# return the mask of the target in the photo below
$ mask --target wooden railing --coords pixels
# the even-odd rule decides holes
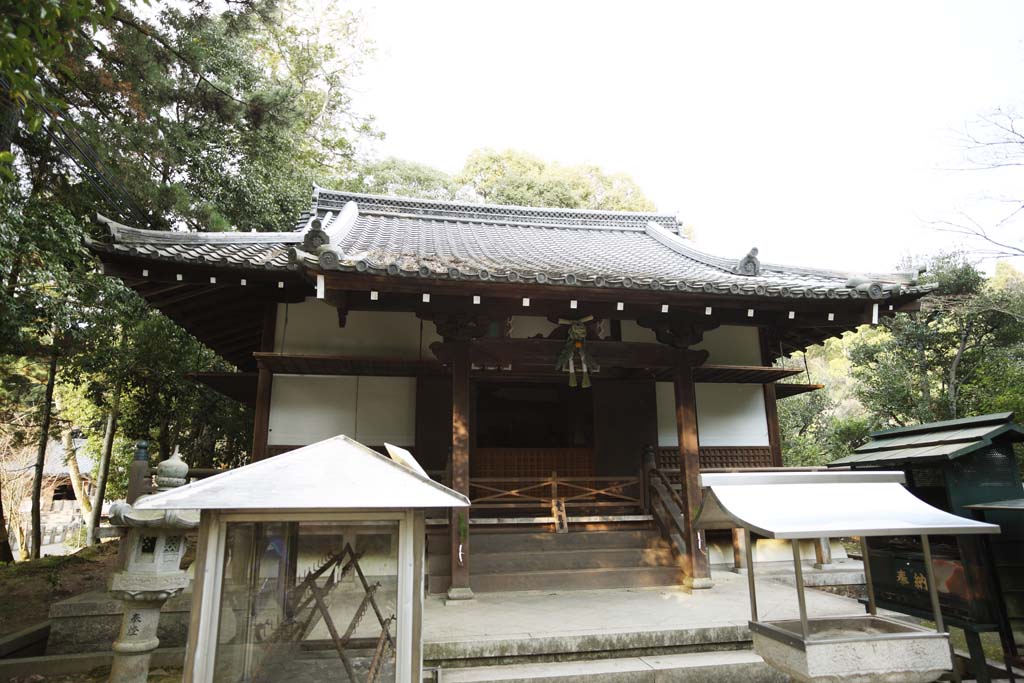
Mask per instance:
[[[496,477],[470,478],[470,499],[474,509],[482,508],[518,511],[534,510],[549,514],[553,503],[560,500],[566,509],[638,508],[642,506],[640,477],[559,477],[556,471],[547,477]]]
[[[647,508],[665,537],[670,541],[679,555],[685,554],[687,535],[684,522],[686,506],[677,490],[677,486],[664,471],[645,463],[644,478],[647,489]]]

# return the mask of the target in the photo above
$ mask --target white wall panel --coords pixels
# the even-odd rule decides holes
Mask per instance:
[[[356,377],[345,376],[275,375],[273,379],[268,441],[269,445],[306,445],[341,434],[355,436],[356,420]]]
[[[699,444],[704,447],[725,446],[769,446],[766,417],[762,385],[740,384],[696,384],[696,392]],[[656,389],[658,424],[658,446],[679,446],[675,418],[675,402],[672,382],[657,382]]]
[[[331,354],[380,358],[413,359],[433,359],[429,344],[441,340],[432,321],[421,321],[414,313],[396,312],[349,311],[345,328],[339,327],[336,308],[322,300],[308,299],[299,304],[279,304],[276,323],[275,352],[296,354]]]
[[[723,326],[705,332],[701,343],[693,347],[697,349],[704,349],[709,351],[709,358],[707,363],[712,364],[762,366],[758,327],[736,326]]]
[[[415,422],[416,379],[407,377],[366,377],[299,375],[275,375],[272,388],[269,445],[305,445],[341,434],[346,434],[368,445],[382,445],[385,441],[402,446],[414,446]]]
[[[380,445],[386,442],[402,446],[413,446],[415,437],[416,379],[412,377],[360,377],[358,383],[358,409],[356,425],[356,440],[369,445]]]
[[[700,445],[705,447],[726,446],[769,446],[763,389],[761,385],[747,384],[696,384],[696,398]]]

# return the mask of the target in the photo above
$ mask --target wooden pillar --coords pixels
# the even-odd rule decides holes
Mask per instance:
[[[251,461],[263,460],[267,455],[267,451],[273,375],[269,369],[259,366],[258,371],[258,379],[254,420],[253,443]],[[271,301],[266,304],[261,337],[260,350],[264,352],[273,352],[276,327],[276,320],[277,302]]]
[[[469,496],[470,454],[470,414],[469,341],[452,341],[452,369],[452,428],[451,487],[458,492]],[[469,531],[469,508],[451,509],[450,516],[451,560],[451,581],[447,597],[452,600],[469,599],[473,597],[469,579],[470,544]]]
[[[781,439],[777,406],[777,394],[775,384],[768,383],[763,386],[763,391],[771,460],[772,467],[783,467]],[[776,355],[772,350],[769,341],[769,330],[761,326],[759,330],[759,339],[762,361],[762,365],[770,367],[773,363]]]
[[[770,383],[763,386],[764,399],[772,467],[783,467],[781,443],[781,438],[778,415],[776,389],[775,385]]]
[[[742,528],[734,528],[732,531],[732,540],[734,560],[734,565],[733,572],[740,574],[745,574],[748,570],[746,556],[746,536]]]
[[[673,372],[677,428],[680,458],[682,496],[686,506],[684,524],[686,531],[686,555],[684,559],[684,570],[687,574],[687,582],[693,588],[708,588],[712,586],[707,553],[707,548],[703,533],[694,529],[692,525],[701,501],[701,492],[699,482],[699,442],[695,392],[692,361],[687,351],[681,351],[679,361]]]
[[[833,565],[830,542],[830,538],[825,537],[814,540],[815,558],[814,568],[819,569],[830,569]]]

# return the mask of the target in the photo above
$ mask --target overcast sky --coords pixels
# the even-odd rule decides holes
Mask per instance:
[[[948,170],[962,164],[957,132],[980,114],[1024,101],[1024,2],[593,2],[412,2],[356,0],[378,50],[355,87],[355,107],[374,116],[387,137],[374,150],[378,156],[398,156],[455,172],[473,148],[515,148],[566,164],[587,162],[631,174],[661,211],[676,213],[695,228],[699,247],[738,258],[757,245],[763,260],[856,270],[891,270],[901,253],[923,254],[951,246],[953,238],[928,228],[927,221],[952,217],[957,210],[981,211],[978,202],[989,181],[980,174]]]

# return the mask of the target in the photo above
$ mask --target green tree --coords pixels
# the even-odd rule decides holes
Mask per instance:
[[[455,183],[449,175],[430,166],[393,157],[364,163],[355,172],[352,178],[343,183],[344,188],[357,192],[414,197],[423,199],[450,200],[455,198]]]
[[[47,89],[46,83],[65,68],[65,60],[85,28],[96,30],[108,22],[116,6],[113,0],[39,0],[33,3],[10,6],[0,13],[0,93],[0,174],[8,180],[14,178],[10,166],[13,160],[11,149],[13,139],[20,117],[31,130],[38,129],[46,111],[58,108],[64,103]]]
[[[865,335],[854,342],[850,349],[854,377],[859,381],[858,398],[882,426],[893,426],[947,419],[988,411],[993,405],[986,383],[997,375],[1014,375],[1013,362],[1024,333],[1019,320],[991,305],[993,295],[981,273],[960,254],[934,258],[927,278],[939,287],[922,302],[921,311],[884,319],[876,334]]]
[[[526,153],[513,150],[501,152],[491,149],[481,149],[471,153],[462,170],[454,179],[462,192],[466,192],[486,203],[628,211],[652,211],[655,207],[627,174],[608,174],[594,165],[566,166],[547,162]]]

